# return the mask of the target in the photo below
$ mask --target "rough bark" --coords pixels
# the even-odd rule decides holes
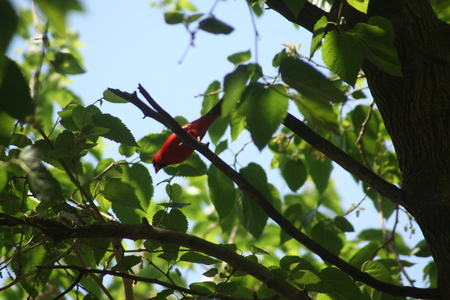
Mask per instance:
[[[450,285],[450,146],[450,27],[445,23],[437,19],[428,1],[423,0],[387,1],[371,1],[368,14],[385,16],[390,19],[395,29],[395,42],[402,64],[403,77],[394,77],[379,71],[367,62],[364,68],[373,97],[382,115],[395,147],[402,176],[402,189],[406,195],[406,205],[408,210],[414,217],[421,228],[429,245],[438,268],[439,282],[440,288]],[[450,299],[450,288],[441,288],[443,299]]]
[[[404,206],[414,217],[421,228],[430,247],[438,269],[439,283],[443,299],[450,299],[450,221],[450,74],[450,26],[437,18],[428,0],[370,0],[367,16],[384,16],[390,20],[395,30],[395,43],[402,65],[403,77],[397,77],[384,73],[368,62],[364,63],[363,69],[367,77],[370,89],[390,134],[397,153],[399,167],[402,173],[402,189],[406,196]],[[268,5],[291,21],[296,22],[311,31],[311,24],[304,26],[304,22],[320,18],[315,10],[308,8],[313,14],[306,19],[302,19],[302,12],[296,20],[292,14],[281,8],[281,1],[267,0]],[[349,25],[364,20],[364,16],[351,10],[344,2],[342,13]],[[330,13],[321,12],[333,21],[333,9]]]

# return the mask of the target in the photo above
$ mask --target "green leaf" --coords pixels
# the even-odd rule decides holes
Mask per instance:
[[[202,115],[206,114],[219,100],[219,93],[218,93],[221,89],[221,85],[219,81],[215,81],[210,84],[205,92],[203,103],[202,112],[201,110]],[[217,143],[225,133],[229,122],[227,118],[220,118],[214,122],[210,127],[208,131],[209,136],[213,144],[216,145]]]
[[[218,269],[216,268],[212,268],[208,270],[202,274],[203,276],[208,277],[213,277],[219,273]]]
[[[45,205],[52,206],[63,200],[62,189],[59,183],[43,165],[41,162],[42,158],[42,153],[34,147],[28,147],[21,152],[18,159],[23,163],[22,168],[27,174],[27,178],[30,186],[30,189],[34,196],[45,204]]]
[[[13,139],[11,135],[14,129],[14,125],[16,121],[10,115],[5,112],[0,110],[0,145],[7,146],[11,144]]]
[[[367,11],[369,0],[349,0],[348,3],[355,8],[360,11],[366,14],[367,12]]]
[[[334,133],[339,134],[338,116],[329,102],[323,99],[317,98],[313,99],[308,97],[302,97],[298,99],[295,98],[295,103],[302,114],[309,122],[319,125],[326,130]]]
[[[74,75],[79,74],[85,73],[86,72],[79,62],[77,60],[71,53],[63,52],[57,52],[54,59],[50,62],[53,67],[59,72],[61,73]]]
[[[133,267],[134,266],[141,263],[142,262],[142,258],[139,256],[126,256],[122,258],[120,262],[115,265],[115,266],[111,268],[111,271],[126,271]]]
[[[283,3],[287,6],[294,16],[296,18],[297,18],[303,7],[306,2],[306,0],[283,0]]]
[[[311,152],[306,152],[305,155],[306,163],[308,166],[309,173],[311,176],[318,192],[321,194],[325,191],[329,183],[329,180],[333,166],[331,160],[316,150],[311,150]]]
[[[153,217],[152,222],[153,226],[161,227],[185,233],[188,228],[188,222],[186,217],[180,210],[176,209],[171,209],[169,213],[163,210],[156,212]]]
[[[287,207],[283,213],[284,217],[290,221],[296,228],[301,229],[304,223],[300,221],[302,220],[297,216],[301,215],[300,216],[304,214],[304,211],[302,205],[298,203],[297,203]],[[291,239],[292,237],[283,230],[281,230],[280,233],[280,245]]]
[[[284,49],[275,55],[272,61],[272,66],[276,68],[280,66],[281,62],[288,57],[285,47]]]
[[[166,187],[166,192],[168,196],[171,201],[179,202],[181,200],[182,190],[181,186],[179,184],[175,183],[173,184],[167,184]]]
[[[286,157],[286,161],[281,165],[281,171],[282,175],[291,191],[296,192],[306,181],[308,174],[307,170],[302,160],[295,157],[291,159]]]
[[[102,136],[119,143],[124,144],[130,146],[138,146],[132,134],[126,126],[122,122],[120,119],[109,114],[96,114],[92,116],[92,121],[95,126],[103,127],[111,130]]]
[[[145,208],[149,205],[154,193],[154,187],[152,183],[152,177],[151,177],[148,169],[143,165],[139,163],[135,163],[128,167],[121,166],[124,171],[122,179],[123,182],[130,184],[141,203]]]
[[[312,272],[307,270],[306,270],[296,272],[290,277],[290,281],[300,285],[311,284],[315,284],[320,282],[321,280],[319,276]]]
[[[177,165],[172,165],[168,166],[163,169],[168,175],[177,176],[188,177],[192,177],[205,175],[207,171],[207,167],[205,163],[201,159],[198,154],[194,152],[191,156],[182,163]]]
[[[166,289],[168,290],[163,290],[157,293],[155,297],[148,298],[150,299],[148,300],[166,300],[168,299],[166,298],[174,293],[174,290],[172,289]],[[82,299],[85,300],[87,299]]]
[[[422,240],[416,244],[411,252],[411,254],[416,256],[419,257],[428,257],[432,256],[431,250],[430,249],[426,241],[427,240]]]
[[[180,257],[180,261],[190,262],[194,263],[198,263],[208,265],[219,263],[222,262],[218,260],[204,255],[197,252],[190,251],[185,253]]]
[[[228,60],[236,66],[243,63],[247,61],[251,58],[251,52],[249,49],[248,51],[240,52],[234,54],[227,57]]]
[[[146,163],[152,163],[152,158],[156,152],[160,149],[165,141],[171,133],[169,130],[167,130],[160,134],[149,134],[140,139],[138,142],[139,147],[136,148],[136,150],[139,154],[139,158]]]
[[[234,29],[234,28],[217,19],[213,17],[211,17],[201,21],[199,24],[199,28],[207,32],[215,34],[227,34],[231,33]]]
[[[365,262],[373,259],[375,256],[379,248],[379,243],[375,241],[370,241],[369,243],[357,251],[352,257],[349,262],[350,264],[359,269],[360,269]]]
[[[322,16],[316,23],[314,26],[313,31],[313,35],[310,48],[310,58],[312,58],[315,52],[320,48],[322,41],[323,37],[324,37],[326,32],[326,28],[328,24],[328,21],[326,16]]]
[[[54,0],[36,0],[39,7],[53,24],[60,33],[65,34],[66,30],[66,18],[68,13],[72,10],[79,11],[83,10],[81,4],[76,0],[66,0],[62,1]]]
[[[280,69],[283,81],[291,87],[295,89],[303,96],[312,99],[336,103],[338,103],[346,101],[346,97],[344,93],[323,75],[310,65],[300,60],[292,58],[287,58],[281,62]]]
[[[3,28],[0,32],[0,83],[2,78],[3,71],[7,63],[7,58],[3,55],[5,54],[12,39],[16,30],[18,23],[18,18],[12,6],[9,1],[5,0],[0,0],[0,28]]]
[[[431,0],[430,2],[432,6],[434,11],[439,19],[445,22],[450,22],[450,7],[446,1],[436,0]]]
[[[338,228],[343,232],[353,232],[355,231],[353,225],[344,217],[339,216],[335,217],[333,221],[337,228]]]
[[[215,167],[212,163],[208,170],[207,176],[208,180],[209,194],[212,202],[218,214],[220,219],[224,219],[231,215],[235,213],[236,201],[236,190],[232,181],[224,174]]]
[[[328,221],[319,221],[311,230],[311,235],[312,239],[321,245],[329,251],[335,255],[339,255],[344,245],[342,234],[340,232],[333,224]]]
[[[367,273],[373,277],[381,281],[394,284],[394,281],[388,269],[381,263],[377,261],[366,261],[362,266],[361,270]]]
[[[6,186],[8,182],[8,176],[7,171],[5,167],[5,163],[1,162],[0,163],[0,194],[2,193]]]
[[[328,267],[320,271],[320,276],[322,280],[319,284],[315,285],[310,285],[308,290],[314,291],[313,287],[321,286],[321,289],[333,299],[346,300],[369,300],[370,298],[366,295],[362,293],[352,278],[344,272],[336,268],[332,267]]]
[[[245,119],[245,117],[240,114],[237,110],[234,110],[230,115],[230,128],[232,141],[234,141],[237,139],[244,129],[246,124]]]
[[[184,18],[184,14],[179,12],[175,12],[168,12],[164,13],[164,18],[166,23],[172,25],[179,24],[183,22]]]
[[[238,217],[244,227],[257,239],[260,237],[266,225],[268,216],[256,202],[246,194],[240,193],[238,198],[239,202],[239,210]],[[250,163],[247,167],[242,168],[240,172],[247,181],[258,190],[270,201],[271,197],[266,175],[262,167],[254,163]]]
[[[360,49],[364,56],[381,70],[395,76],[402,76],[402,70],[397,51],[394,45],[391,33],[377,26],[364,23],[357,23],[353,29],[347,32],[354,37],[358,43]]]
[[[0,111],[4,111],[14,118],[24,122],[26,117],[34,114],[35,109],[31,97],[28,83],[18,65],[13,61],[8,58],[5,67],[3,77],[0,82]]]
[[[215,149],[215,151],[214,151],[216,155],[219,155],[220,154],[227,149],[228,149],[228,140],[224,140],[220,142]]]
[[[270,255],[270,253],[252,244],[246,244],[245,247],[254,254]]]
[[[109,102],[114,103],[130,103],[124,98],[123,98],[112,92],[110,88],[107,88],[103,93],[103,99]]]
[[[236,102],[240,101],[245,86],[251,75],[251,71],[247,65],[239,65],[233,72],[226,75],[224,81],[224,94],[222,108],[222,116],[228,116],[234,107]]]
[[[354,87],[356,82],[358,73],[361,68],[364,56],[360,49],[356,40],[352,36],[345,34],[341,34],[336,30],[331,30],[325,37],[325,38],[322,50],[322,57],[325,64],[345,82]]]
[[[263,84],[255,83],[248,86],[245,92],[245,99],[239,110],[240,113],[245,116],[252,138],[260,151],[267,145],[273,134],[287,115],[288,99],[284,87],[281,85],[273,85],[266,89]]]
[[[139,200],[133,190],[131,186],[125,183],[116,181],[111,181],[106,184],[104,188],[100,193],[104,197],[112,203],[120,205],[126,207],[138,209],[144,211],[141,205]]]

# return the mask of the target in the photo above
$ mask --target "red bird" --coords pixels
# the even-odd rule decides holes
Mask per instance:
[[[175,133],[172,133],[167,139],[159,151],[153,156],[152,161],[156,173],[162,168],[168,165],[178,164],[184,161],[193,153],[194,149],[188,145],[185,145]],[[221,116],[221,106],[222,100],[220,100],[210,111],[198,119],[181,127],[200,142],[212,123]]]

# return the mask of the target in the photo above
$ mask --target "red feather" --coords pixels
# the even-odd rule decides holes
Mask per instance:
[[[168,165],[178,164],[186,160],[193,152],[194,148],[184,144],[176,134],[172,133],[167,139],[159,151],[154,155],[152,160],[156,173],[162,168]],[[221,106],[222,100],[220,100],[210,111],[198,119],[181,127],[200,142],[211,125],[221,114]]]

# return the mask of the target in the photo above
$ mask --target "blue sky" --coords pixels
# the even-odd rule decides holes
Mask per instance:
[[[201,109],[202,97],[195,97],[206,90],[207,86],[216,79],[222,82],[225,75],[233,70],[234,66],[226,60],[228,55],[251,49],[252,55],[251,61],[261,64],[266,75],[276,75],[277,71],[271,64],[273,56],[283,49],[283,43],[302,44],[300,52],[305,55],[309,54],[310,33],[303,29],[297,29],[274,11],[267,10],[262,18],[255,20],[259,35],[257,42],[258,58],[255,57],[255,30],[252,25],[251,17],[245,1],[219,1],[214,13],[217,18],[234,27],[234,31],[228,36],[198,32],[195,41],[195,47],[190,48],[182,63],[178,63],[190,42],[190,35],[182,25],[170,26],[165,24],[162,10],[150,7],[150,1],[144,0],[122,1],[112,0],[83,1],[85,13],[73,13],[69,19],[69,25],[80,33],[80,41],[86,45],[82,52],[87,73],[69,77],[73,82],[72,88],[83,100],[86,105],[91,104],[102,97],[103,91],[109,87],[131,92],[141,83],[160,104],[173,116],[181,115],[190,120],[198,119]],[[162,131],[163,126],[155,121],[142,118],[141,112],[131,104],[117,104],[105,103],[101,108],[104,113],[109,113],[120,118],[138,139],[151,132],[156,133]],[[363,197],[361,190],[347,173],[336,166],[333,175],[339,193],[343,199],[344,209],[350,208],[352,203],[358,203]],[[284,193],[289,192],[287,186],[281,181],[278,170],[269,170],[271,156],[266,152],[261,153],[251,144],[239,158],[243,166],[253,161],[262,165],[266,170],[269,180]],[[379,227],[379,220],[369,199],[363,205],[366,209],[358,219],[353,213],[349,218],[358,232],[362,228]],[[207,13],[211,8],[213,1],[194,1],[199,11]],[[238,151],[244,142],[250,140],[249,135],[245,135],[230,146],[234,152]],[[108,155],[117,159],[121,159],[113,142],[109,142]],[[156,189],[155,200],[160,201],[165,197],[164,188],[161,184]],[[411,247],[423,238],[417,233],[411,240],[406,235],[405,240]],[[166,178],[165,172],[161,172],[154,176],[153,168],[149,167],[155,183]],[[420,282],[423,262],[412,275]],[[231,162],[232,155],[225,153],[220,157]],[[399,227],[402,228],[408,221],[404,218],[400,220]],[[320,62],[320,53],[313,58]],[[387,228],[392,228],[392,221]]]

